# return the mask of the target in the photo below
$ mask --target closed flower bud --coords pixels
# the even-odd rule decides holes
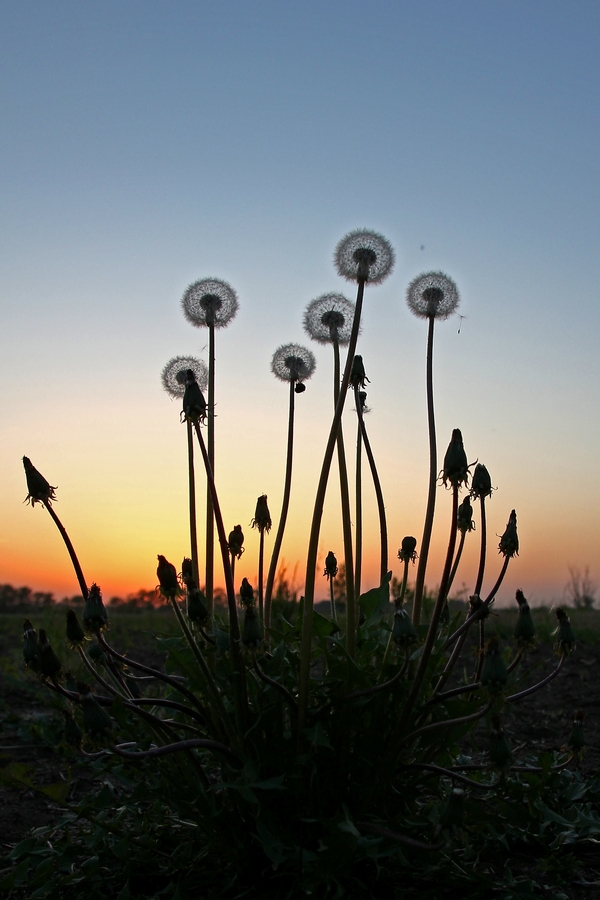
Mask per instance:
[[[458,507],[457,518],[457,526],[462,534],[474,530],[475,526],[473,519],[473,509],[469,498],[467,495]]]
[[[67,620],[66,627],[66,631],[67,645],[72,649],[81,645],[87,637],[74,611],[69,609],[66,615]]]
[[[242,636],[242,641],[245,646],[251,648],[255,648],[260,645],[262,638],[261,628],[260,623],[255,613],[254,605],[251,605],[245,608]]]
[[[411,536],[405,536],[402,540],[401,547],[398,553],[398,558],[403,562],[411,561],[414,563],[417,557],[416,551],[417,539]]]
[[[39,655],[38,636],[30,621],[26,618],[24,621],[24,634],[23,655],[24,661],[26,666],[36,672],[38,672],[40,662]]]
[[[43,503],[56,500],[55,492],[57,487],[51,486],[48,482],[32,464],[29,458],[24,456],[23,461],[26,477],[28,493],[25,502],[30,502],[33,507],[37,501]]]
[[[240,588],[240,597],[241,605],[248,607],[254,603],[254,594],[253,589],[249,582],[248,582],[247,578],[243,578]]]
[[[577,710],[574,717],[573,726],[570,733],[567,744],[568,748],[578,756],[582,756],[586,746],[584,730],[584,725],[585,715],[583,710]]]
[[[334,551],[329,551],[325,561],[325,569],[323,574],[327,577],[328,580],[335,577],[338,573],[338,569],[337,560],[333,552]]]
[[[78,687],[81,700],[84,732],[94,739],[100,739],[107,735],[113,728],[113,724],[112,720],[106,711],[99,705],[92,692],[88,684],[79,682]]]
[[[454,830],[462,827],[464,816],[464,790],[457,788],[453,788],[445,804],[440,816],[439,824],[441,829],[449,829]]]
[[[229,533],[228,542],[229,550],[232,555],[238,559],[240,559],[244,551],[243,545],[244,541],[244,535],[242,531],[241,525],[235,525],[233,531]]]
[[[355,355],[353,361],[350,378],[350,386],[354,388],[365,388],[366,384],[369,380],[365,372],[362,355]]]
[[[177,578],[177,573],[174,565],[169,562],[163,555],[157,555],[158,560],[157,575],[159,582],[159,591],[161,595],[167,599],[174,598],[179,594],[179,584]]]
[[[100,588],[94,582],[91,586],[88,597],[85,602],[82,616],[84,629],[90,633],[96,633],[105,629],[108,623],[108,615],[102,599]]]
[[[195,423],[202,422],[206,419],[206,401],[202,392],[196,380],[196,377],[192,369],[188,369],[186,373],[185,390],[183,398],[183,415],[185,420]]]
[[[454,429],[452,433],[452,437],[444,458],[442,473],[442,481],[446,487],[449,481],[451,486],[456,487],[468,483],[468,464],[466,454],[464,448],[462,435],[460,429]]]
[[[260,533],[269,532],[272,526],[272,522],[267,503],[267,495],[264,494],[258,497],[254,517],[252,521],[251,526],[258,529]]]
[[[492,487],[491,478],[487,469],[483,464],[478,463],[475,467],[472,479],[471,490],[471,496],[476,499],[481,498],[485,498],[491,496],[493,488]]]
[[[497,693],[501,691],[507,683],[508,677],[506,666],[503,660],[497,638],[491,638],[487,644],[481,674],[481,682],[483,686],[487,688],[490,693]]]
[[[187,614],[189,619],[200,624],[204,623],[208,617],[208,610],[205,604],[206,597],[199,588],[188,588],[187,593]]]
[[[83,737],[83,734],[73,716],[71,712],[67,710],[63,710],[63,714],[65,721],[63,732],[63,738],[65,743],[78,749],[80,749]]]
[[[558,622],[558,626],[554,633],[556,635],[555,650],[558,655],[563,656],[569,655],[573,652],[575,645],[575,639],[570,622],[570,618],[562,608],[557,608],[555,612]]]
[[[398,647],[406,648],[417,641],[417,633],[405,609],[401,608],[397,608],[394,614],[392,633],[392,638]]]
[[[533,646],[535,643],[535,627],[529,605],[521,590],[516,590],[516,599],[519,607],[514,632],[514,636],[517,644],[521,647]]]
[[[48,640],[45,629],[40,629],[38,645],[40,666],[39,671],[42,676],[55,680],[62,669],[62,664],[54,652]]]
[[[482,619],[488,618],[490,614],[489,605],[484,606],[484,602],[481,599],[479,595],[471,595],[469,598],[469,606],[470,608],[469,615],[471,615],[483,608],[483,610],[479,618]]]
[[[501,725],[500,719],[497,715],[492,718],[492,725],[490,733],[489,752],[490,759],[493,764],[499,768],[503,768],[511,765],[513,758],[512,752],[509,744]]]
[[[89,647],[88,654],[93,661],[97,663],[104,663],[104,652],[102,648],[98,643],[94,643]]]
[[[512,558],[513,556],[518,555],[519,545],[517,530],[517,520],[515,510],[512,510],[505,531],[500,539],[499,546],[499,552],[506,557]]]
[[[182,580],[185,585],[188,586],[191,584],[196,587],[193,573],[193,561],[189,558],[185,557],[182,562],[182,571],[181,569]]]

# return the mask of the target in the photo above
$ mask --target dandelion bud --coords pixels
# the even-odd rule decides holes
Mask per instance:
[[[459,506],[457,514],[457,526],[462,534],[474,530],[473,509],[469,498],[467,495]]]
[[[51,486],[48,482],[32,464],[29,458],[24,456],[23,461],[26,477],[28,493],[25,502],[30,502],[33,507],[37,501],[44,503],[56,500],[55,492],[57,487]]]
[[[361,355],[355,355],[353,361],[350,377],[350,386],[354,388],[365,388],[366,384],[369,380],[366,375],[363,362],[363,359]]]
[[[81,700],[84,732],[94,739],[100,739],[113,729],[113,723],[110,717],[104,709],[100,706],[90,688],[87,684],[80,682],[78,685],[79,693]]]
[[[254,595],[252,586],[248,582],[247,578],[243,578],[240,588],[240,600],[242,605],[247,607],[254,603]]]
[[[405,609],[401,608],[397,608],[394,615],[392,634],[392,638],[398,647],[406,648],[417,641],[417,633]]]
[[[409,536],[405,536],[402,540],[401,547],[398,552],[398,558],[404,562],[412,561],[414,563],[417,557],[416,550],[417,542],[416,538]]]
[[[512,509],[505,531],[500,539],[499,546],[499,552],[506,557],[512,558],[513,556],[518,555],[519,545],[517,530],[516,512]]]
[[[366,405],[367,393],[364,391],[359,391],[358,396],[360,408],[363,412],[368,412]]]
[[[90,646],[88,653],[89,657],[96,663],[104,663],[104,652],[102,648],[98,643],[95,643]]]
[[[88,597],[85,602],[82,617],[85,630],[90,633],[96,633],[105,629],[108,623],[108,615],[102,599],[100,588],[96,583],[92,583]]]
[[[514,632],[515,639],[518,645],[524,648],[535,644],[535,627],[529,605],[521,590],[517,590],[515,596],[519,607]]]
[[[229,535],[228,540],[229,550],[232,556],[240,559],[244,551],[243,545],[244,541],[244,535],[242,531],[241,525],[236,525],[233,530]]]
[[[469,605],[470,609],[469,616],[481,610],[480,619],[485,619],[490,615],[489,606],[484,604],[479,595],[471,595],[469,598]]]
[[[67,645],[72,649],[82,644],[86,637],[83,629],[74,611],[69,609],[66,615],[67,620],[66,627],[66,631]]]
[[[67,710],[62,710],[65,721],[63,732],[63,738],[65,743],[78,749],[80,749],[83,737],[83,735],[71,712]]]
[[[267,495],[265,494],[258,497],[255,511],[255,515],[252,521],[251,526],[258,529],[261,534],[265,531],[269,532],[272,526],[272,521],[268,507],[267,500]]]
[[[502,768],[509,766],[513,760],[512,752],[509,744],[501,725],[501,721],[499,716],[493,716],[489,739],[489,754],[491,762],[497,767]]]
[[[555,644],[555,650],[558,655],[563,656],[569,655],[573,652],[575,645],[575,638],[571,626],[569,617],[562,608],[557,608],[555,612],[558,622],[558,626],[554,633],[557,638]]]
[[[55,681],[62,668],[62,664],[52,649],[45,630],[40,628],[38,645],[39,651],[39,657],[40,665],[39,670],[41,675]]]
[[[508,675],[506,667],[501,654],[498,639],[494,637],[487,643],[481,675],[481,684],[488,689],[489,693],[497,693],[501,691],[507,683]]]
[[[24,635],[23,656],[25,665],[34,671],[39,671],[39,651],[37,634],[29,619],[24,619]]]
[[[567,743],[568,748],[573,751],[575,755],[580,756],[582,755],[586,745],[584,730],[584,725],[585,715],[583,710],[577,710],[575,713],[573,725]]]
[[[195,621],[201,624],[207,620],[208,616],[208,610],[205,604],[205,596],[199,588],[192,588],[188,587],[187,594],[187,613],[188,617],[191,621]]]
[[[483,498],[491,496],[493,488],[492,487],[491,478],[487,469],[483,464],[478,463],[475,467],[472,479],[471,490],[471,496],[476,499]]]
[[[466,455],[463,444],[463,439],[460,429],[454,429],[452,433],[452,437],[444,458],[442,477],[443,484],[447,486],[448,481],[453,487],[457,487],[468,482],[468,464]]]
[[[182,561],[182,567],[181,572],[183,582],[187,587],[191,582],[195,587],[195,583],[193,573],[193,561],[189,558],[185,557]]]
[[[191,368],[186,371],[186,384],[183,399],[183,409],[184,419],[193,423],[205,421],[207,408],[204,396],[196,380],[196,376]]]
[[[325,569],[323,574],[327,577],[328,580],[335,577],[338,573],[338,569],[337,560],[333,552],[334,551],[329,551],[325,561]]]
[[[177,578],[177,573],[174,565],[169,562],[163,555],[157,555],[158,560],[157,575],[159,582],[159,591],[161,595],[167,599],[175,598],[179,592],[179,586]]]
[[[464,790],[457,788],[453,788],[440,815],[440,820],[439,824],[441,829],[450,829],[454,830],[461,827],[464,819]]]
[[[256,615],[255,610],[253,605],[248,605],[245,610],[242,637],[242,642],[246,647],[255,648],[261,644],[262,636],[260,623]]]

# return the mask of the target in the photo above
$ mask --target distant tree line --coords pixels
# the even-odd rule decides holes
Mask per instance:
[[[52,592],[34,591],[28,587],[15,587],[9,584],[0,584],[0,613],[18,613],[27,614],[35,610],[46,609],[50,607],[79,607],[83,605],[83,598],[80,594],[70,597],[56,598]],[[124,597],[114,596],[108,600],[107,605],[114,610],[120,608],[130,611],[142,611],[151,607],[162,608],[165,604],[160,602],[154,590],[139,589],[137,592],[128,594]]]

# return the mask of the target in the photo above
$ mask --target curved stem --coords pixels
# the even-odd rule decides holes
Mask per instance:
[[[270,628],[272,597],[278,561],[286,524],[289,506],[291,490],[293,453],[295,400],[295,380],[290,380],[288,431],[285,480],[281,514],[273,547],[265,591],[264,612],[265,629]]]
[[[340,482],[340,493],[342,517],[342,525],[344,549],[346,592],[346,607],[355,607],[354,569],[352,533],[348,476],[344,444],[342,423],[340,419],[337,438],[338,463]],[[334,413],[339,399],[340,383],[340,357],[338,340],[333,340],[334,356]]]
[[[357,822],[356,826],[366,832],[385,837],[413,848],[422,850],[437,851],[444,845],[443,841],[433,845],[428,844],[398,833],[379,825],[362,822]]]
[[[410,763],[401,767],[402,769],[409,768],[416,768],[425,770],[430,772],[448,777],[452,779],[466,784],[477,789],[488,790],[496,786],[497,782],[489,784],[477,782],[452,770],[447,769],[433,764],[423,763]]]
[[[402,744],[409,742],[425,734],[441,728],[448,728],[460,726],[476,720],[483,717],[489,711],[494,701],[490,700],[486,705],[476,712],[466,716],[448,720],[441,720],[422,727],[414,731],[403,739]]]
[[[83,598],[87,600],[89,594],[85,578],[76,553],[72,543],[65,528],[57,515],[54,511],[50,501],[42,500],[43,503],[57,527],[61,535],[66,546],[73,565]]]
[[[209,335],[207,419],[207,433],[208,459],[213,477],[215,470],[215,453],[214,430],[215,408],[215,333],[214,324],[208,324]],[[211,618],[214,610],[214,518],[213,501],[211,487],[207,483],[206,514],[206,547],[205,570],[205,593],[209,615]]]
[[[188,481],[189,503],[190,535],[191,556],[192,560],[193,575],[196,585],[200,585],[199,578],[198,545],[197,538],[196,503],[193,436],[192,423],[188,419],[186,423],[187,437],[188,459]]]
[[[379,516],[380,530],[380,584],[383,584],[387,574],[388,568],[388,548],[387,525],[384,500],[377,469],[369,439],[367,434],[362,407],[359,396],[358,387],[354,388],[355,399],[363,441],[370,467],[376,495]]]
[[[546,685],[558,675],[564,665],[566,657],[562,656],[555,670],[542,680],[533,686],[518,693],[511,695],[506,698],[506,702],[514,702],[522,699],[537,691]]]
[[[355,557],[355,591],[358,599],[360,596],[362,569],[362,459],[362,432],[360,426],[360,420],[357,420],[356,466],[355,491],[356,514],[355,517],[356,546]]]
[[[260,667],[255,655],[253,662],[254,668],[261,680],[277,690],[282,694],[295,711],[297,707],[296,700],[287,688],[282,683],[278,682],[266,675]]]
[[[358,286],[354,320],[340,392],[326,447],[316,495],[308,547],[305,586],[305,597],[303,611],[299,691],[299,726],[303,727],[306,717],[308,698],[312,641],[312,622],[319,537],[327,484],[338,432],[349,384],[352,364],[356,348],[362,308],[365,282],[360,279]],[[347,604],[347,650],[351,657],[354,653],[356,622],[356,611],[353,604]]]
[[[479,608],[470,616],[466,620],[453,634],[449,636],[444,647],[445,650],[450,646],[468,630],[472,624],[484,615],[487,607],[490,605],[500,587],[506,573],[511,556],[506,555],[500,573],[496,582],[490,593]]]
[[[433,356],[434,316],[429,316],[426,375],[430,465],[429,472],[428,498],[415,587],[412,620],[415,626],[420,624],[421,606],[424,587],[427,563],[435,510],[437,471],[437,454],[433,389]]]
[[[110,746],[110,750],[120,756],[129,759],[140,759],[156,757],[188,749],[197,748],[207,749],[224,755],[228,757],[234,762],[239,765],[240,761],[234,752],[227,746],[218,742],[207,739],[198,739],[194,738],[153,748],[146,751],[127,751],[119,748],[115,745]]]

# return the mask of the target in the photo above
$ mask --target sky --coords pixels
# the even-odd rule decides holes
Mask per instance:
[[[396,250],[396,269],[381,286],[367,286],[359,348],[368,376],[368,427],[386,499],[392,572],[402,574],[396,555],[404,534],[421,537],[427,488],[428,454],[425,398],[426,325],[405,306],[406,286],[419,273],[441,269],[456,281],[461,295],[459,314],[435,327],[435,395],[440,460],[455,426],[462,430],[469,460],[485,463],[497,488],[489,502],[490,554],[485,584],[493,584],[501,562],[495,548],[512,508],[517,510],[521,545],[498,598],[510,604],[518,587],[536,604],[561,599],[572,566],[600,578],[599,356],[600,308],[596,292],[599,219],[600,6],[591,0],[485,0],[371,0],[211,2],[27,0],[0,3],[1,146],[0,339],[0,581],[68,595],[78,591],[65,549],[45,509],[22,504],[26,491],[21,459],[26,454],[58,491],[55,508],[71,535],[89,582],[98,581],[106,597],[155,586],[158,552],[177,563],[189,553],[185,427],[179,423],[180,406],[161,389],[160,372],[170,357],[190,354],[206,360],[207,333],[186,323],[179,303],[187,284],[210,275],[228,281],[239,294],[239,314],[217,334],[216,478],[227,531],[240,522],[246,534],[246,551],[235,572],[256,582],[258,534],[250,528],[257,496],[265,492],[276,524],[283,491],[288,391],[269,371],[274,350],[287,342],[305,343],[315,354],[318,368],[298,401],[291,511],[281,555],[289,578],[301,592],[312,507],[332,409],[332,355],[303,332],[302,315],[309,300],[332,290],[354,299],[356,287],[338,276],[331,260],[338,240],[357,227],[385,234]],[[450,495],[440,485],[427,584],[439,584],[450,521]],[[379,536],[373,489],[365,477],[365,588],[377,580]],[[335,469],[327,495],[319,553],[343,555]],[[456,583],[472,590],[478,552],[478,530],[470,536]],[[350,398],[344,420],[349,467],[353,472],[356,419]],[[317,583],[317,596],[328,594],[324,577]],[[206,485],[198,471],[200,506]]]

